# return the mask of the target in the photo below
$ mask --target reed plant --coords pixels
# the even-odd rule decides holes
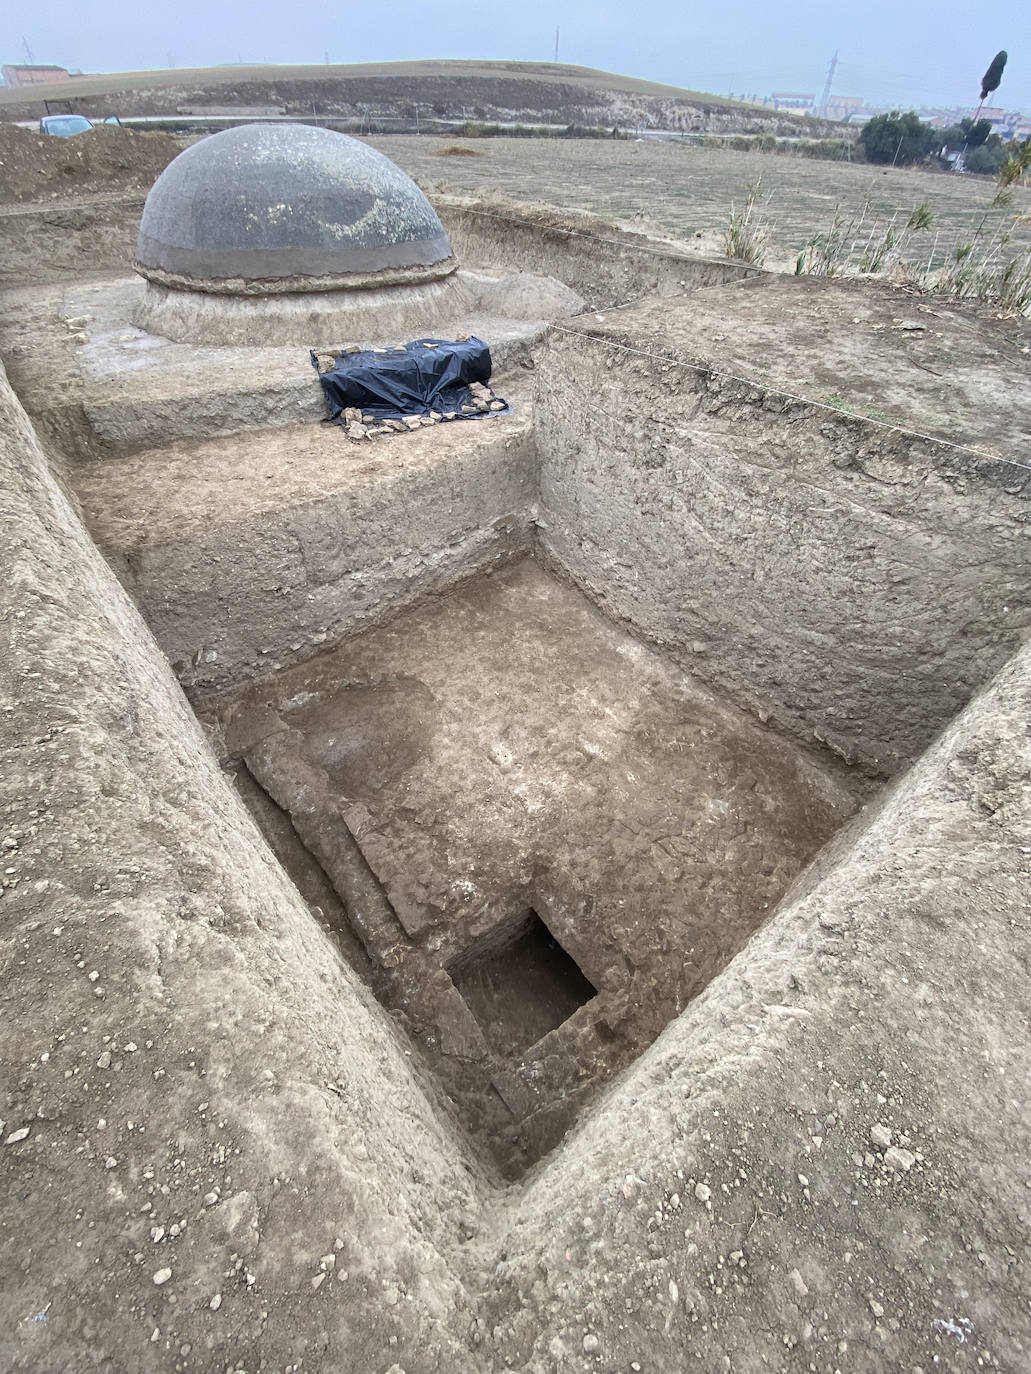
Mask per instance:
[[[762,198],[762,179],[760,175],[748,189],[743,209],[738,213],[736,206],[732,203],[721,246],[723,254],[727,257],[757,266],[761,265],[764,259],[768,240],[768,220],[765,207],[769,205],[769,197]]]

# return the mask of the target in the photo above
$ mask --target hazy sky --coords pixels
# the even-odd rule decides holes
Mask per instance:
[[[867,0],[849,5],[798,0],[773,5],[737,0],[691,6],[666,0],[499,0],[484,6],[389,0],[368,4],[331,4],[177,0],[175,4],[127,6],[123,0],[52,0],[28,7],[5,25],[0,61],[25,61],[25,40],[36,60],[94,72],[255,61],[259,62],[354,62],[433,57],[551,60],[557,23],[561,28],[560,60],[718,93],[821,92],[832,54],[840,53],[834,89],[840,95],[861,95],[871,103],[975,105],[982,75],[997,50],[1006,47],[1011,57],[995,102],[1031,113],[1031,9],[1026,0],[990,0],[953,7],[939,0]]]

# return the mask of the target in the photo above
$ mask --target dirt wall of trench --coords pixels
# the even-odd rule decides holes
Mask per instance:
[[[965,702],[1015,651],[1031,622],[1031,575],[1026,554],[1030,497],[1020,471],[942,444],[708,372],[635,355],[632,340],[592,339],[559,331],[538,363],[535,420],[540,469],[540,531],[544,555],[588,592],[606,612],[663,648],[680,666],[773,724],[884,777],[913,760]]]
[[[131,275],[137,231],[145,197],[140,193],[97,196],[77,202],[0,206],[0,234],[3,240],[3,254],[0,263],[0,288],[35,283],[82,280],[91,276]]]
[[[603,308],[654,292],[667,295],[758,275],[755,269],[727,260],[689,255],[673,245],[617,228],[593,216],[528,205],[499,196],[487,200],[443,194],[431,197],[462,267],[491,268],[553,276],[578,291],[592,308]],[[143,195],[93,185],[85,189],[92,194],[77,202],[0,205],[0,229],[4,242],[0,287],[40,281],[81,280],[84,275],[131,275]]]
[[[863,1371],[1021,1369],[1031,1357],[1025,1266],[1028,1024],[1022,1015],[1031,806],[1027,785],[1031,652],[1024,650],[959,717],[878,808],[858,822],[835,867],[778,912],[626,1075],[498,1221],[504,1236],[488,1306],[501,1368],[556,1371],[644,1369],[673,1374],[689,1369],[798,1374],[817,1368]]]
[[[424,1345],[427,1330],[456,1370],[470,1367],[447,1333],[468,1301],[441,1254],[469,1222],[476,1176],[459,1142],[433,1110],[392,1027],[313,921],[214,762],[199,726],[150,634],[52,480],[26,417],[0,371],[0,506],[4,525],[0,667],[0,823],[4,860],[0,908],[5,1032],[0,1057],[3,1170],[0,1183],[0,1362],[6,1370],[179,1369],[192,1348],[208,1367],[319,1366],[324,1350],[348,1351],[358,1368],[384,1368],[382,1353]]]
[[[0,377],[5,522],[0,793],[5,868],[0,927],[5,962],[0,1250],[4,1368],[47,1373],[91,1366],[151,1371],[251,1367],[559,1374],[697,1368],[795,1371],[849,1363],[866,1374],[945,1363],[957,1372],[1025,1367],[1031,1347],[1023,1253],[1027,1216],[1026,1022],[1019,1016],[1027,951],[1029,653],[1012,663],[856,832],[839,865],[773,919],[612,1090],[554,1159],[502,1200],[483,1182],[423,1097],[404,1050],[314,926],[224,780],[150,635],[52,483],[23,413]]]
[[[575,289],[592,309],[604,308],[650,294],[675,295],[701,287],[737,281],[760,274],[741,262],[690,255],[670,244],[616,228],[593,216],[507,201],[500,197],[481,201],[443,195],[432,198],[459,260],[464,265],[530,272],[554,277]]]
[[[221,510],[219,520],[190,520],[187,506],[196,493],[177,491],[175,467],[163,472],[164,486],[146,486],[148,455],[127,462],[136,499],[149,499],[161,513],[149,531],[136,530],[133,543],[118,525],[118,510],[104,510],[104,488],[112,481],[108,467],[97,467],[78,486],[98,543],[133,596],[184,685],[198,691],[218,691],[316,653],[470,577],[488,572],[526,554],[533,543],[534,454],[527,421],[507,416],[498,424],[447,426],[421,433],[422,451],[400,450],[362,464],[352,456],[344,439],[324,430],[312,431],[324,446],[304,456],[323,475],[313,491],[279,490],[281,503]],[[236,447],[237,464],[249,468],[251,490],[268,473],[268,488],[300,472],[302,455],[290,450],[295,431],[285,431],[278,444],[275,436]]]

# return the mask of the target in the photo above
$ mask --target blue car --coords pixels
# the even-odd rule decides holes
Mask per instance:
[[[92,130],[94,126],[90,120],[83,116],[77,115],[54,115],[47,116],[40,120],[39,133],[60,137],[69,137]]]

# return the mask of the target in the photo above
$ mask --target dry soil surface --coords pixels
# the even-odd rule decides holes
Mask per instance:
[[[1031,226],[1016,219],[1031,210],[1031,190],[1018,190],[1010,208],[993,212],[989,206],[997,188],[992,179],[904,168],[888,170],[874,166],[779,155],[707,149],[676,141],[646,141],[508,139],[470,140],[470,146],[488,153],[482,158],[439,157],[432,154],[455,140],[394,135],[369,139],[422,185],[482,193],[497,190],[519,199],[589,210],[611,221],[631,221],[685,241],[700,235],[697,246],[711,252],[717,248],[733,206],[740,212],[750,187],[760,181],[760,209],[770,237],[766,265],[793,270],[796,256],[810,235],[828,231],[840,206],[846,217],[864,215],[848,242],[853,256],[884,232],[895,214],[904,218],[925,201],[935,217],[929,229],[914,236],[912,257],[923,266],[933,254],[936,265],[961,242],[969,242],[985,214],[987,235],[1012,230],[1014,246],[1031,244]]]
[[[184,142],[166,133],[137,132],[111,125],[97,125],[92,131],[69,138],[50,136],[9,124],[0,124],[0,202],[27,202],[51,199],[64,203],[67,197],[81,193],[139,188],[148,189],[163,169],[183,149]]]
[[[595,1085],[628,1064],[710,980],[769,913],[811,855],[856,807],[852,795],[797,750],[711,698],[599,614],[584,597],[526,560],[262,683],[226,713],[228,740],[332,872],[339,872],[340,833],[345,823],[387,900],[372,894],[381,914],[367,929],[369,894],[356,891],[353,870],[343,871],[339,893],[379,970],[378,989],[427,1052],[471,1131],[486,1140],[506,1175],[517,1174],[555,1144]],[[532,910],[589,979],[589,990],[549,1020],[554,963],[537,950],[527,993],[514,1004],[495,985],[495,968],[518,977],[521,926]],[[459,967],[477,983],[472,996],[458,997]]]
[[[227,788],[166,665],[58,492],[5,383],[0,382],[4,593],[2,832],[4,930],[2,1363],[14,1371],[343,1370],[423,1374],[734,1371],[1018,1373],[1028,1368],[1028,911],[1030,666],[1026,652],[989,687],[645,1053],[526,1184],[499,1195],[477,1169],[406,1045],[316,927]]]

